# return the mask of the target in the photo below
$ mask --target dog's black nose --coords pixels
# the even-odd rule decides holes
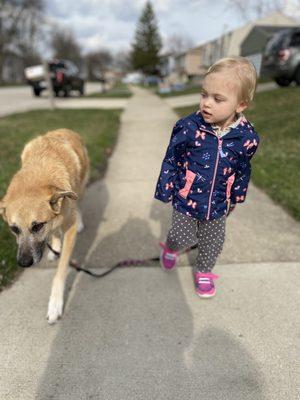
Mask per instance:
[[[18,265],[24,268],[27,268],[33,265],[33,259],[30,255],[26,256],[22,255],[24,256],[20,257],[17,259]]]

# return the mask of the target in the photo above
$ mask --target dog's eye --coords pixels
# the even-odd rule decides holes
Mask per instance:
[[[21,231],[20,230],[17,226],[13,225],[11,226],[10,227],[11,231],[17,235],[19,235]]]
[[[33,225],[31,229],[32,232],[35,233],[39,232],[43,227],[46,224],[44,223],[37,223]]]

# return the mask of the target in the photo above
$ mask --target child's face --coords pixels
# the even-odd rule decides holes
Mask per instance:
[[[238,101],[238,85],[234,81],[234,75],[229,73],[215,72],[206,76],[203,82],[200,101],[200,110],[204,118],[207,123],[216,124],[223,128],[231,124],[235,119],[235,114],[243,111],[247,106],[245,102]]]

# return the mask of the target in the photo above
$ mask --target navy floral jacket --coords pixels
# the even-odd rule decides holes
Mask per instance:
[[[200,220],[210,220],[219,218],[228,213],[230,204],[240,203],[245,201],[246,194],[251,174],[250,160],[256,151],[259,143],[259,138],[250,122],[244,116],[238,125],[220,138],[215,133],[211,125],[205,122],[200,112],[197,112],[179,120],[174,127],[158,180],[155,194],[155,198],[164,202],[172,201],[174,209],[184,214]]]

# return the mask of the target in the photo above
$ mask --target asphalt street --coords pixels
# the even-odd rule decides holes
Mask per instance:
[[[17,86],[15,87],[4,87],[0,88],[0,117],[3,116],[18,112],[40,109],[45,109],[50,108],[50,101],[47,91],[42,92],[40,97],[33,96],[31,86]],[[57,108],[111,108],[109,109],[118,108],[124,108],[127,102],[126,99],[99,99],[79,98],[76,92],[71,92],[71,97],[67,98],[55,98],[54,100]],[[86,83],[85,89],[86,95],[93,93],[100,92],[101,88],[100,83]]]

